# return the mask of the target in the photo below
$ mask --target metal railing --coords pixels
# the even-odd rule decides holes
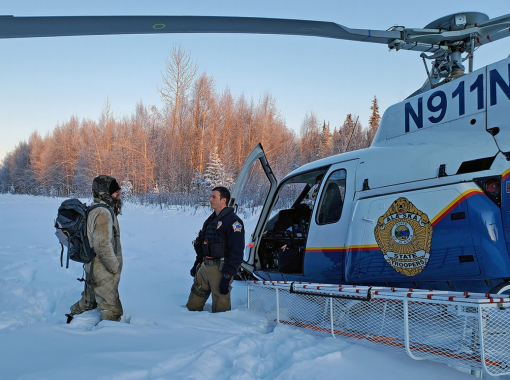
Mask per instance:
[[[508,295],[499,295],[411,289],[303,283],[257,281],[248,284],[248,308],[264,315],[272,322],[295,326],[317,334],[330,335],[354,342],[407,353],[412,358],[418,360],[426,359],[475,371],[484,371],[493,376],[510,375],[510,299]]]

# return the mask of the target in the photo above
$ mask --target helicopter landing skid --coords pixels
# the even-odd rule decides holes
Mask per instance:
[[[474,374],[485,372],[493,376],[510,375],[510,353],[507,349],[510,345],[510,296],[506,295],[398,288],[268,281],[248,282],[248,308],[264,315],[276,324],[285,324],[301,328],[313,333],[345,339],[353,342],[406,353],[415,360],[426,359],[470,370]]]

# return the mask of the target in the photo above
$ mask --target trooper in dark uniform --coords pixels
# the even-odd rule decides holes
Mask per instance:
[[[243,251],[245,243],[245,234],[243,222],[234,212],[233,207],[226,207],[230,200],[230,192],[224,187],[217,187],[212,190],[209,201],[214,211],[206,220],[198,237],[193,243],[197,256],[190,273],[194,280],[186,307],[191,311],[202,311],[208,297],[212,292],[212,312],[221,312],[231,310],[230,290],[233,277],[236,273],[243,260]]]

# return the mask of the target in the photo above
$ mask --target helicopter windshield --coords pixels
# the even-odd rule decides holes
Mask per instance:
[[[318,192],[324,175],[328,168],[321,168],[318,170],[302,174],[288,179],[281,184],[278,191],[277,200],[270,212],[268,221],[264,230],[272,230],[280,212],[286,210],[299,210],[304,213],[306,213],[310,216],[316,202]]]
[[[304,248],[306,244],[312,211],[315,205],[323,177],[329,168],[320,168],[314,171],[301,174],[285,180],[279,187],[276,200],[272,207],[269,217],[266,223],[258,251],[260,269],[267,271],[277,271],[281,273],[288,273],[303,274],[303,266]]]

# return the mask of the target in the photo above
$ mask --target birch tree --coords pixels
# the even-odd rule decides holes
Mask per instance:
[[[304,163],[310,162],[320,158],[320,135],[317,115],[313,112],[311,112],[306,114],[304,119],[301,125],[300,132],[301,157]]]
[[[190,53],[186,52],[180,45],[178,47],[174,46],[170,58],[165,60],[166,67],[165,71],[162,75],[163,87],[157,89],[163,102],[168,106],[171,111],[170,128],[170,133],[164,133],[164,157],[169,157],[165,162],[164,171],[168,172],[170,182],[175,178],[174,168],[175,164],[174,160],[175,156],[174,148],[176,147],[176,137],[177,131],[182,121],[178,119],[182,114],[186,101],[186,97],[196,75],[197,69],[197,65],[192,61]],[[172,183],[168,183],[171,188]]]

